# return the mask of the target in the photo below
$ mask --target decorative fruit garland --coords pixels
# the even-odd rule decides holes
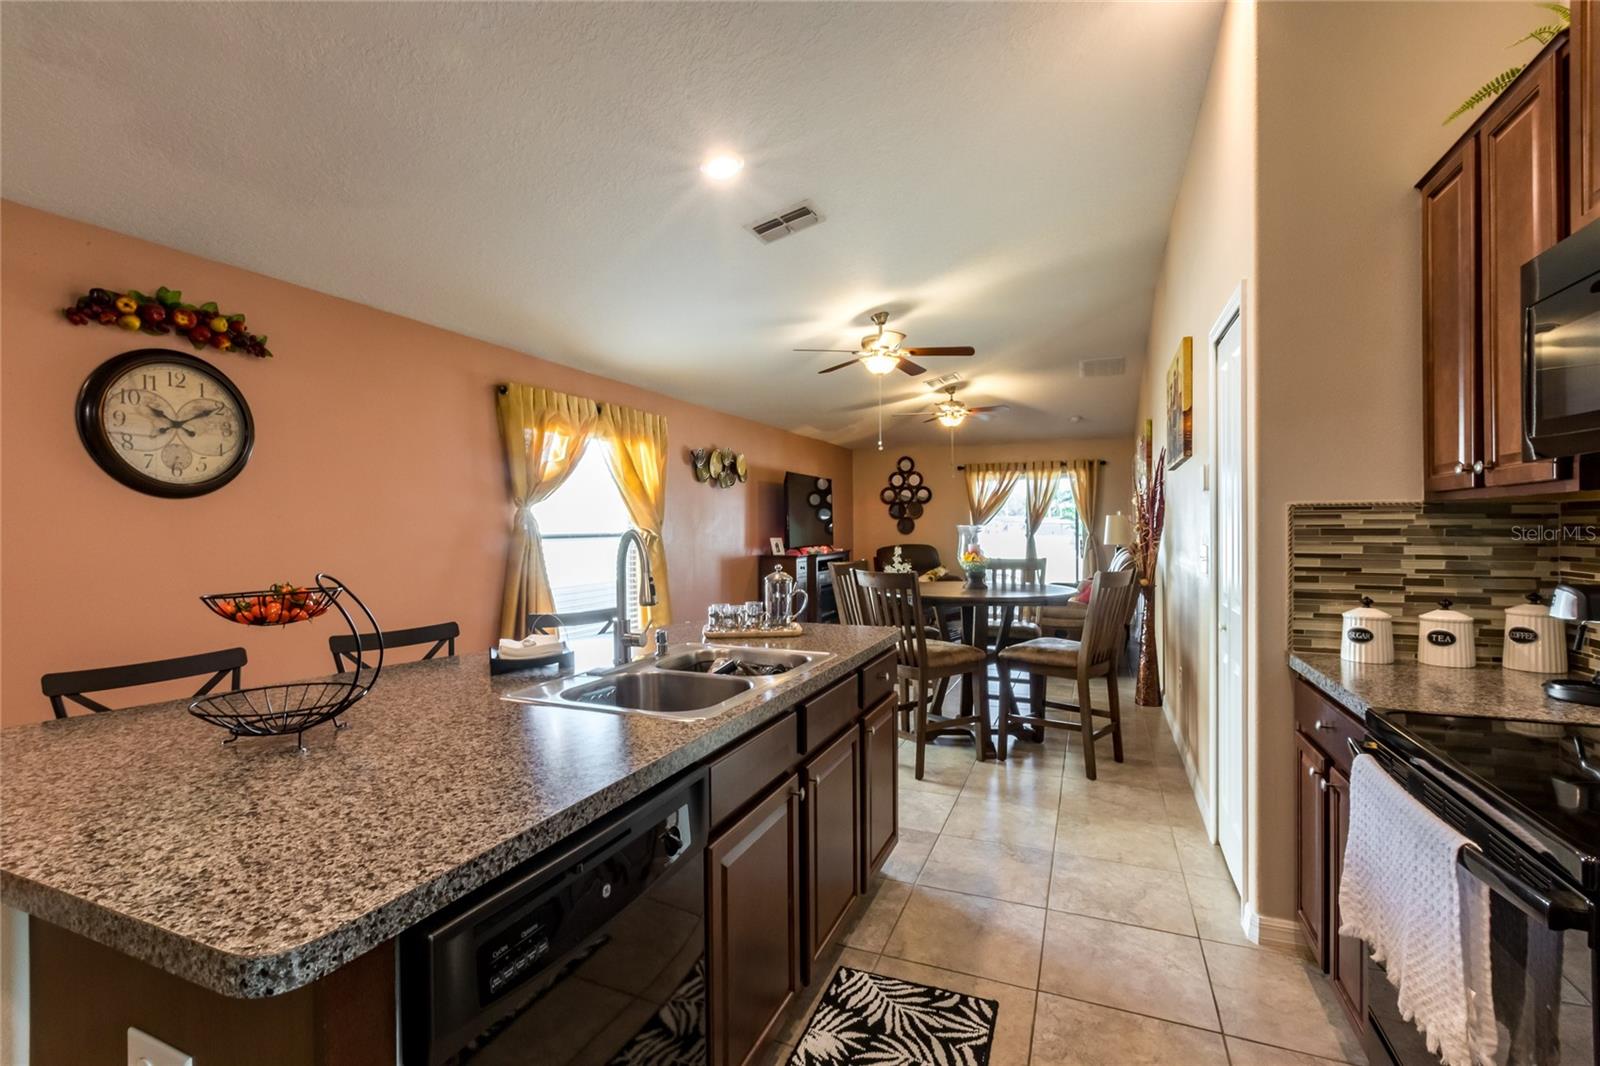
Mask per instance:
[[[189,340],[195,348],[211,347],[220,350],[232,350],[260,358],[271,357],[272,353],[266,346],[267,338],[247,332],[244,314],[224,315],[214,301],[195,306],[181,301],[182,293],[162,286],[151,297],[132,289],[121,293],[101,288],[93,288],[70,307],[62,309],[63,317],[76,326],[93,322],[158,336],[175,332]]]

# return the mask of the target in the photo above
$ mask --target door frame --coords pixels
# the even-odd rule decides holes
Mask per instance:
[[[1220,587],[1216,554],[1220,517],[1216,487],[1221,400],[1217,369],[1218,345],[1236,322],[1239,333],[1239,372],[1237,376],[1240,451],[1238,532],[1240,537],[1239,597],[1242,604],[1249,603],[1249,464],[1244,453],[1249,437],[1247,317],[1244,299],[1245,282],[1240,280],[1209,329],[1207,343],[1210,401],[1208,444],[1213,468],[1208,488],[1209,532],[1209,603],[1212,639],[1208,665],[1210,805],[1209,836],[1214,844],[1220,843],[1221,816],[1220,639]],[[1236,871],[1241,899],[1246,898],[1245,884],[1250,861],[1252,820],[1248,785],[1251,768],[1249,685],[1250,654],[1248,625],[1239,642],[1241,750],[1238,759],[1240,778],[1239,800],[1241,817],[1240,870]]]

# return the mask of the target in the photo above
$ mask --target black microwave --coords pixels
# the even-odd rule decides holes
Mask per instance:
[[[1600,452],[1600,223],[1595,221],[1522,266],[1523,339],[1522,344],[1524,422],[1527,458],[1552,458]]]

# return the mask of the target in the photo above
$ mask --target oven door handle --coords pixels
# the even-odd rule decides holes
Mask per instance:
[[[1576,892],[1559,889],[1552,893],[1547,893],[1527,883],[1475,846],[1468,844],[1458,852],[1458,862],[1467,872],[1512,902],[1520,909],[1552,931],[1590,928],[1593,914],[1592,905]]]

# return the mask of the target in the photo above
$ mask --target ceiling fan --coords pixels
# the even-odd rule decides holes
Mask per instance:
[[[896,369],[913,376],[924,373],[927,369],[911,361],[910,357],[969,357],[976,354],[971,346],[901,348],[906,336],[905,332],[885,328],[890,314],[885,311],[877,311],[871,317],[878,330],[862,337],[859,349],[855,351],[839,349],[794,349],[799,352],[827,352],[853,355],[852,359],[819,371],[820,374],[827,374],[860,363],[872,374],[882,376]]]
[[[957,385],[948,385],[942,391],[946,394],[943,399],[922,410],[902,413],[907,416],[928,414],[921,420],[925,423],[937,422],[942,426],[953,430],[964,423],[970,415],[980,420],[987,420],[993,412],[1009,410],[1009,404],[994,404],[979,406],[969,406],[955,396]]]

